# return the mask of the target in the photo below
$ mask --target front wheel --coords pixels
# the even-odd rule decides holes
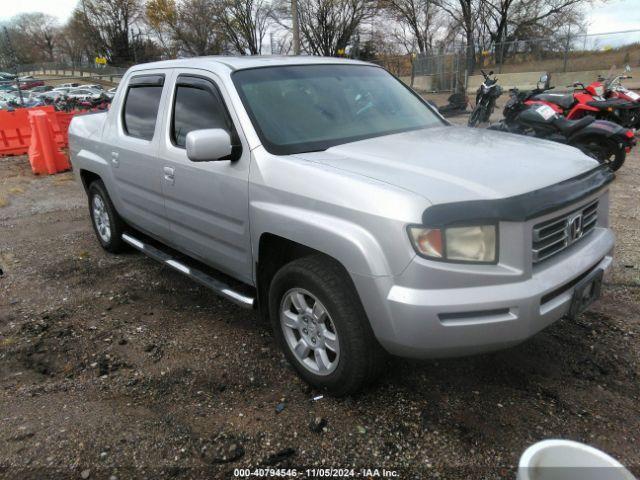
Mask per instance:
[[[376,377],[380,370],[384,356],[382,349],[375,338],[356,292],[343,269],[332,260],[320,255],[297,259],[282,267],[273,278],[269,292],[269,313],[275,337],[288,360],[302,378],[313,386],[339,396],[355,393]]]
[[[612,171],[616,171],[621,168],[625,161],[626,157],[625,147],[612,140],[604,138],[591,138],[586,141],[576,145],[581,151],[595,159],[600,163],[608,166]]]
[[[486,115],[485,112],[486,106],[479,102],[475,107],[470,116],[468,123],[468,127],[474,127],[478,125],[483,119]]]

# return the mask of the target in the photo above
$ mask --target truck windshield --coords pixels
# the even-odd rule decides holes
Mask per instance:
[[[267,67],[236,71],[232,77],[237,90],[265,148],[272,154],[288,154],[325,150],[333,146],[373,137],[443,125],[443,121],[414,93],[382,68],[362,65],[307,65]]]

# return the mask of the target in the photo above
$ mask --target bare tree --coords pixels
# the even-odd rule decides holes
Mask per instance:
[[[464,35],[466,43],[466,67],[469,72],[473,72],[476,62],[475,34],[477,29],[479,15],[483,5],[486,0],[433,0],[437,5],[451,17],[451,30],[461,29]]]
[[[30,43],[44,54],[42,60],[53,61],[54,57],[54,50],[57,42],[59,31],[58,21],[55,17],[39,12],[27,13],[20,14],[12,19],[12,23],[24,34]]]
[[[77,10],[72,13],[70,18],[62,29],[59,37],[58,48],[63,61],[67,62],[74,66],[82,63],[83,59],[89,59],[95,57],[95,50],[89,36],[90,34],[84,21],[84,16],[81,11]]]
[[[434,18],[437,12],[437,8],[434,0],[385,0],[381,5],[390,13],[394,20],[398,22],[400,28],[396,31],[400,34],[401,43],[405,44],[404,40],[408,39],[407,34],[410,33],[419,54],[426,54],[429,48],[433,34],[433,28]]]
[[[224,37],[220,28],[221,3],[214,0],[184,0],[177,2],[173,0],[150,0],[146,6],[146,17],[147,21],[158,37],[163,39],[166,49],[177,55],[199,56],[223,53],[224,48]]]
[[[375,14],[376,0],[297,0],[299,26],[302,37],[303,48],[308,52],[315,55],[336,56],[339,51],[346,49],[361,23]],[[279,9],[285,16],[290,14],[290,9],[285,1],[284,8]]]
[[[546,34],[553,33],[559,26],[579,23],[581,15],[578,7],[583,7],[585,3],[590,3],[591,0],[486,0],[485,5],[483,20],[491,42],[496,50],[496,59],[501,62],[504,49],[504,43],[520,36],[525,32],[529,35],[534,35],[534,29],[543,30],[539,33]]]
[[[224,27],[224,32],[226,37],[230,43],[238,53],[243,54],[249,53],[253,55],[262,53],[262,45],[269,22],[273,15],[273,10],[269,0],[224,0],[221,6],[220,17],[221,22]]]
[[[80,12],[79,17],[83,22],[88,34],[88,39],[93,45],[97,53],[103,53],[108,57],[111,63],[118,65],[125,65],[133,62],[133,51],[130,44],[130,30],[140,18],[142,11],[140,0],[80,0],[76,10]]]

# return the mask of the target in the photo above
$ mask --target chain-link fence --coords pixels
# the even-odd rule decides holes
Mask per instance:
[[[426,55],[409,55],[379,58],[378,62],[394,74],[407,80],[411,79],[412,84],[418,89],[432,91],[457,91],[469,86],[469,77],[480,73],[480,69],[489,70],[503,74],[521,74],[543,72],[557,73],[574,72],[603,72],[614,66],[621,68],[627,65],[634,67],[640,66],[640,30],[625,31],[591,35],[566,33],[544,38],[508,41],[486,45],[452,45]]]

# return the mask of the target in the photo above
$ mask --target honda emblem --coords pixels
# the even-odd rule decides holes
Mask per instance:
[[[568,243],[570,244],[576,241],[582,236],[583,232],[583,216],[581,212],[571,216],[568,220],[567,229]]]

